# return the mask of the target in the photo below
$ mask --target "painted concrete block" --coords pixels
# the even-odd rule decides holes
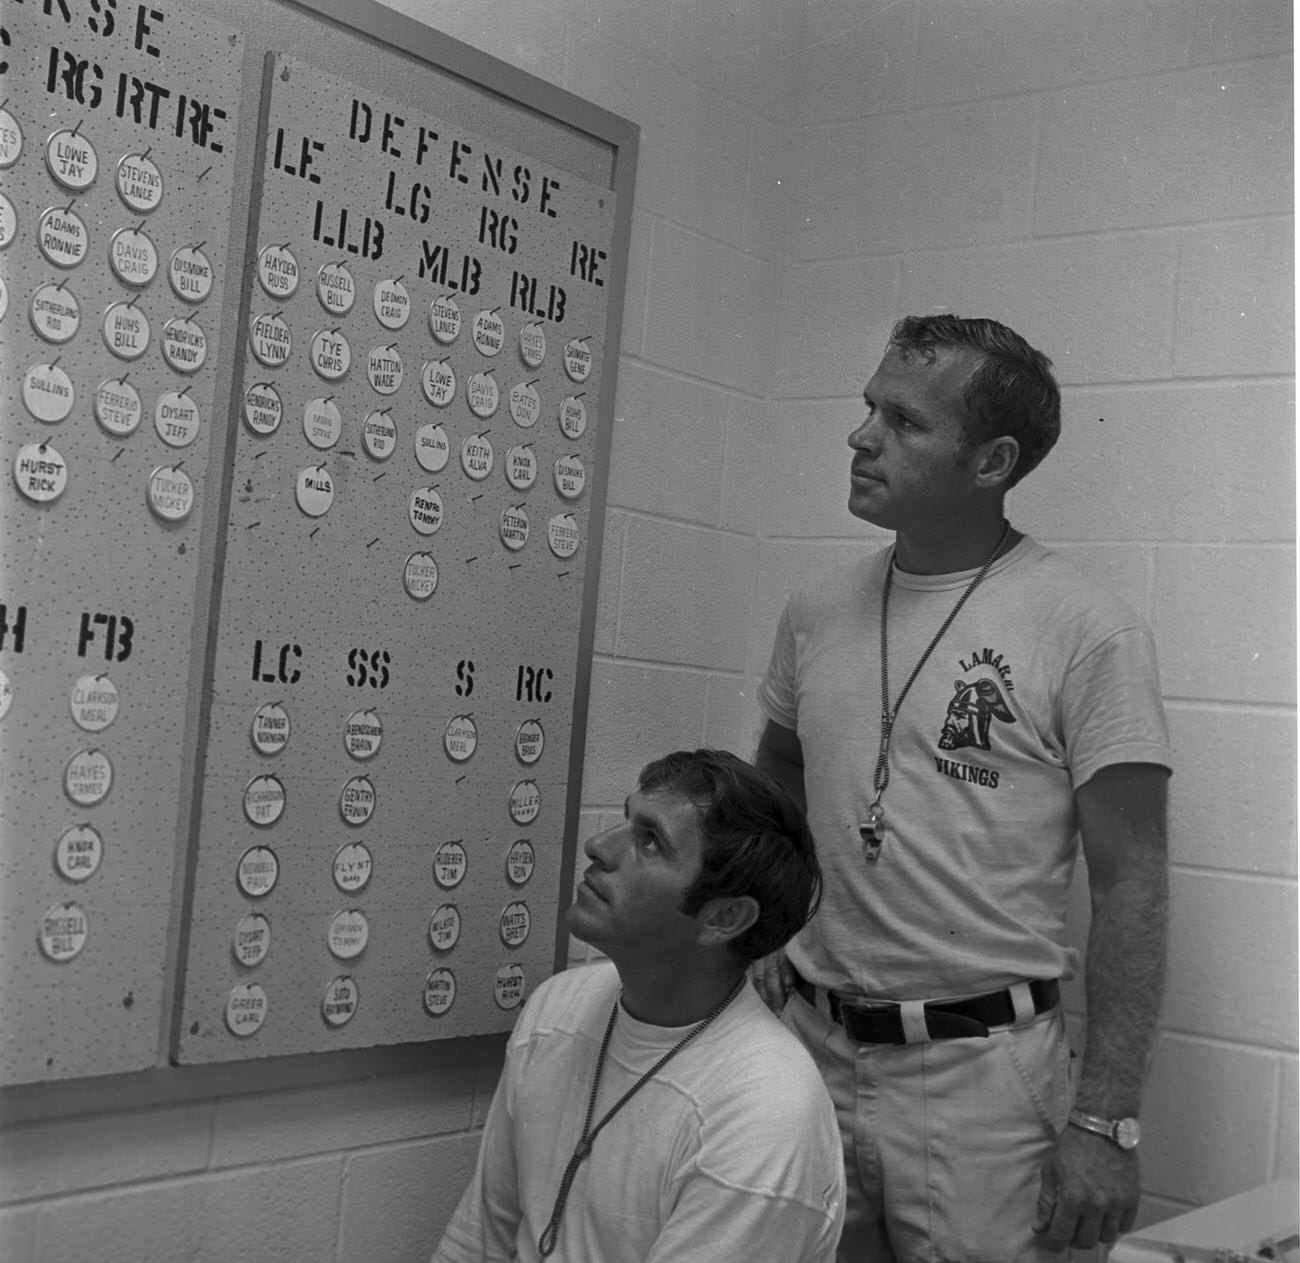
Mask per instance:
[[[853,454],[846,441],[866,413],[859,396],[843,399],[813,402],[786,402],[775,407],[776,423],[767,451],[767,487],[763,525],[768,537],[860,537],[868,527],[849,513],[850,469]]]
[[[324,1158],[270,1167],[253,1167],[223,1175],[150,1184],[116,1194],[87,1195],[48,1203],[41,1210],[38,1263],[174,1263],[180,1259],[201,1259],[206,1263],[246,1263],[253,1259],[333,1259],[337,1235],[341,1158]]]
[[[1296,726],[1293,714],[1186,703],[1172,703],[1167,709],[1176,765],[1170,787],[1170,856],[1173,863],[1261,875],[1296,877]]]
[[[752,761],[757,745],[760,729],[756,717],[755,691],[758,682],[743,675],[710,675],[707,682],[707,708],[703,743],[706,747],[730,750],[747,761]]]
[[[597,609],[594,633],[594,653],[612,653],[617,630],[618,605],[621,590],[622,544],[626,516],[616,511],[607,511],[602,539],[601,565],[597,598]]]
[[[731,247],[662,222],[655,222],[651,257],[652,281],[648,296],[644,354],[648,361],[706,381],[712,381],[759,396],[766,394],[771,378],[771,336],[772,318],[771,265]]]
[[[427,1263],[475,1169],[481,1136],[474,1133],[465,1136],[447,1137],[354,1154],[347,1159],[344,1171],[338,1239],[337,1263],[371,1263],[378,1257],[398,1263]]]
[[[622,370],[619,386],[619,411],[615,419],[608,493],[610,504],[679,520],[718,524],[726,452],[728,395],[719,389],[680,379],[664,371],[630,364]]]
[[[584,767],[583,803],[622,803],[637,771],[649,760],[669,750],[698,746],[704,730],[706,699],[698,672],[597,659],[593,666]]]
[[[203,1104],[30,1123],[0,1128],[0,1201],[13,1202],[202,1171],[207,1164],[213,1112],[211,1105]]]
[[[805,22],[800,43],[791,46],[790,59],[794,70],[793,117],[798,124],[892,113],[908,103],[911,90],[915,28],[914,3],[879,0],[864,4],[856,0],[851,3],[824,3],[804,7]]]
[[[241,1097],[218,1103],[215,1108],[210,1166],[220,1168],[392,1142],[419,1136],[462,1131],[470,1126],[476,1073],[466,1054],[453,1065],[441,1066],[437,1075],[421,1075],[328,1086],[266,1096]]]
[[[789,263],[784,271],[781,299],[775,389],[779,399],[860,399],[862,390],[886,351],[891,327],[899,314],[895,302],[899,264],[896,259],[854,259],[829,262]]]
[[[1163,1021],[1167,1030],[1193,1033],[1236,1043],[1260,1045],[1276,1050],[1295,1051],[1297,1044],[1296,888],[1293,881],[1174,869],[1170,879],[1171,906],[1168,971]]]
[[[1157,553],[1155,630],[1161,657],[1162,680],[1166,695],[1187,699],[1294,704],[1296,693],[1294,636],[1296,559],[1293,545],[1229,547],[1165,547]]]
[[[1219,224],[1184,231],[1179,261],[1175,333],[1174,370],[1180,376],[1195,377],[1293,373],[1295,364],[1294,307],[1294,222],[1290,216],[1262,222]],[[1294,395],[1291,391],[1289,412],[1294,413]]]
[[[1035,232],[1043,234],[1085,233],[1140,226],[1286,214],[1291,210],[1291,65],[1288,56],[1090,86],[1047,95],[1043,102],[1043,126],[1034,220]]]
[[[1268,1179],[1273,1118],[1277,1109],[1273,1056],[1247,1049],[1191,1040],[1174,1034],[1164,1034],[1158,1042],[1144,1098],[1143,1181],[1147,1194],[1190,1205],[1204,1205],[1264,1183]]]
[[[621,344],[620,379],[623,365],[629,357],[642,356],[645,325],[650,252],[653,226],[653,218],[646,212],[634,208],[632,219],[631,236],[628,255]]]
[[[624,550],[623,578],[616,652],[621,657],[688,664],[696,667],[740,670],[744,661],[744,634],[754,579],[757,546],[753,540],[723,532],[634,516],[627,521]]]
[[[1298,1134],[1298,1121],[1300,1117],[1300,1090],[1297,1083],[1297,1065],[1294,1058],[1287,1058],[1279,1062],[1279,1099],[1277,1140],[1272,1175],[1274,1179],[1300,1179],[1300,1138]]]
[[[724,529],[745,534],[755,534],[766,515],[766,458],[774,423],[775,410],[770,403],[732,394],[726,401],[726,441],[721,502],[717,523]]]
[[[796,258],[803,260],[885,255],[908,249],[947,248],[1017,240],[1030,234],[1038,106],[1030,99],[1007,99],[948,109],[920,111],[804,128],[794,134],[791,167],[793,183],[790,245]]]
[[[0,1257],[8,1263],[36,1263],[36,1249],[37,1231],[40,1209],[37,1205],[0,1209]]]
[[[1150,550],[1139,545],[1125,544],[1052,544],[1053,549],[1077,566],[1090,579],[1124,600],[1140,618],[1150,621],[1153,564]],[[1018,526],[1022,525],[1018,512],[1014,520]],[[1035,539],[1040,539],[1036,532],[1031,532]]]
[[[668,61],[685,76],[751,108],[770,120],[784,122],[788,116],[789,102],[797,65],[793,51],[800,46],[803,11],[784,0],[750,0],[743,6],[727,3],[705,3],[700,0],[671,0]]]
[[[1166,384],[1125,387],[1067,388],[1063,393],[1061,438],[1040,466],[1011,492],[1010,505],[1051,526],[1055,538],[1225,542],[1285,540],[1293,534],[1295,497],[1294,393],[1288,384],[1243,381],[1226,383]]]
[[[1177,232],[1170,230],[1152,233],[1117,234],[1103,239],[1086,237],[965,250],[915,253],[904,259],[898,306],[904,312],[954,311],[963,316],[989,316],[1008,324],[1053,361],[1060,384],[1162,380],[1169,376]]]
[[[1286,0],[1254,0],[1242,6],[1180,0],[1126,0],[1121,21],[1113,0],[1074,0],[1068,5],[1025,4],[1022,0],[982,0],[978,6],[944,0],[921,0],[916,93],[919,104],[1052,89],[1064,85],[1116,79],[1274,54],[1291,44],[1290,6]]]

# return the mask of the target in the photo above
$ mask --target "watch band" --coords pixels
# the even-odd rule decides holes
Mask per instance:
[[[1138,1119],[1131,1117],[1111,1119],[1091,1114],[1077,1108],[1071,1110],[1068,1117],[1069,1124],[1105,1137],[1122,1149],[1127,1151],[1136,1148],[1140,1140],[1141,1131]]]

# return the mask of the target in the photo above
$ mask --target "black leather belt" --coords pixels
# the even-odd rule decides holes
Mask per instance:
[[[924,1006],[926,1028],[932,1040],[989,1036],[991,1028],[1012,1026],[1015,1022],[1015,1007],[1010,991],[1004,989],[968,998],[927,1002]],[[898,1001],[847,1001],[827,991],[831,1019],[843,1027],[850,1039],[863,1044],[907,1044]],[[1057,980],[1033,980],[1028,984],[1036,1016],[1052,1010],[1060,1003],[1060,988]],[[816,1008],[816,988],[801,977],[796,977],[794,987],[803,998]]]

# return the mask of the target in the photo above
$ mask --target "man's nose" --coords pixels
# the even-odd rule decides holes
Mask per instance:
[[[878,419],[869,414],[848,436],[848,444],[852,449],[872,453],[879,451],[880,431]]]
[[[610,867],[613,858],[620,826],[615,826],[598,833],[587,839],[583,847],[584,852],[589,860],[606,868]]]

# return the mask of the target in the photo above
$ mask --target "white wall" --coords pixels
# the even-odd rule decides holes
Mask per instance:
[[[1297,1169],[1293,393],[1290,7],[1278,0],[531,0],[443,0],[388,0],[391,6],[643,125],[584,787],[584,825],[592,829],[619,806],[640,763],[675,746],[713,743],[751,751],[759,720],[752,698],[784,593],[808,574],[873,538],[844,511],[846,435],[892,319],[940,306],[1005,319],[1056,360],[1065,390],[1066,437],[1010,503],[1016,524],[1075,555],[1147,612],[1157,632],[1179,767],[1173,790],[1174,927],[1170,991],[1147,1111],[1148,1220]],[[0,1253],[7,1263],[172,1263],[176,1259],[415,1260],[426,1256],[468,1172],[497,1065],[485,1055],[446,1067],[433,1049],[427,1073],[391,1081],[224,1100],[8,1128],[0,1137]]]

